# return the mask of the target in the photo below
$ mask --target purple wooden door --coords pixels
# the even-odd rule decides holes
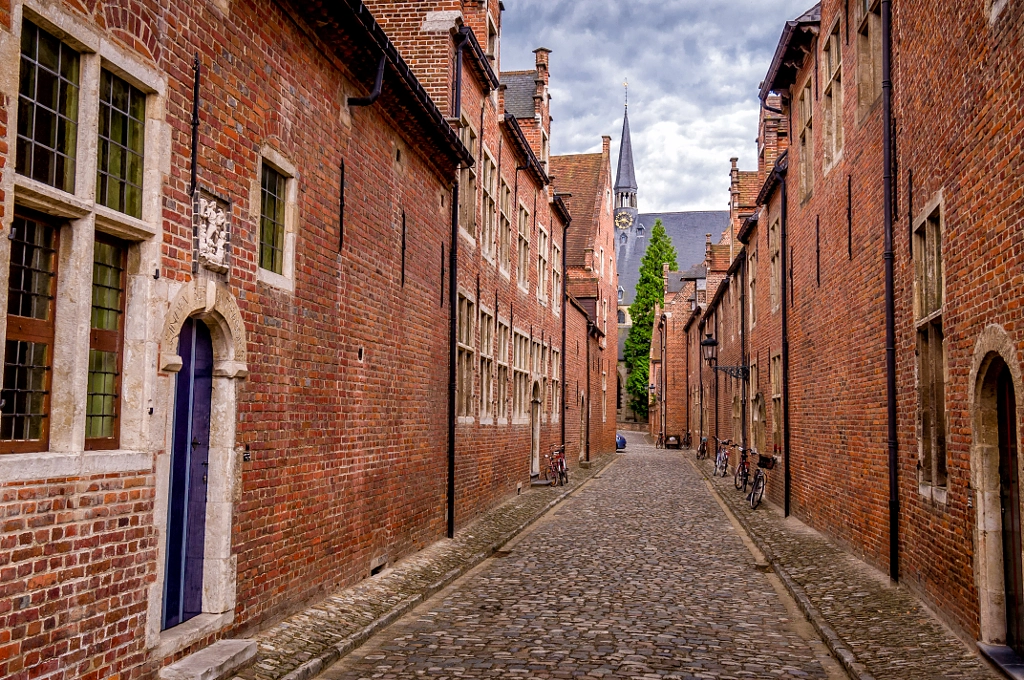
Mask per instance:
[[[213,364],[212,342],[209,330],[201,321],[187,319],[181,331],[178,353],[184,363],[176,378],[173,428],[164,597],[163,629],[170,628],[186,621],[202,612],[202,594],[208,462]]]
[[[1024,584],[1022,580],[1022,551],[1020,517],[1015,395],[1009,370],[1004,365],[997,380],[997,409],[999,436],[1000,484],[1001,499],[1004,576],[1007,634],[1007,645],[1024,656]]]

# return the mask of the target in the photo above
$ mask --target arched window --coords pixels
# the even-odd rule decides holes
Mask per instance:
[[[640,237],[644,237],[645,233],[645,228],[642,224],[637,227],[637,236]]]
[[[620,244],[624,245],[628,242],[628,237],[626,233],[624,232],[620,234]]]
[[[617,297],[619,301],[623,301],[622,300],[624,296],[624,290],[620,285],[617,290]]]
[[[618,323],[621,324],[625,324],[626,322],[626,316],[623,310],[618,310],[617,315]]]

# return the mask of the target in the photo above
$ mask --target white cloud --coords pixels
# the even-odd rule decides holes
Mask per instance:
[[[533,68],[533,49],[539,46],[551,48],[553,149],[557,154],[599,151],[603,134],[613,136],[613,168],[622,126],[623,78],[629,78],[630,122],[641,212],[728,208],[729,157],[739,157],[741,168],[754,169],[756,162],[757,87],[767,70],[785,21],[799,16],[814,4],[811,0],[537,0],[505,0],[502,33],[502,70]]]

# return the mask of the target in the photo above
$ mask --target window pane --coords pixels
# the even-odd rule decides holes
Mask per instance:
[[[97,202],[134,217],[141,218],[141,194],[144,153],[144,93],[105,69],[101,74],[99,146],[97,177]]]
[[[55,230],[49,225],[18,217],[14,218],[11,247],[8,310],[10,315],[45,320],[50,320],[55,258],[54,245]]]
[[[117,414],[117,375],[118,353],[90,350],[87,407],[86,438],[109,438],[114,436],[114,430]]]
[[[46,417],[47,377],[49,370],[49,348],[48,344],[16,340],[6,340],[3,385],[0,395],[3,405],[0,409],[0,439],[8,441],[26,441],[43,439],[44,421]]]
[[[79,54],[30,22],[26,21],[23,26],[19,91],[19,111],[26,121],[19,122],[17,172],[67,192],[73,192],[78,108]]]
[[[122,280],[124,248],[111,243],[96,241],[94,249],[94,264],[92,298],[92,329],[119,331],[122,311],[123,295]]]
[[[285,230],[284,219],[285,197],[285,178],[281,174],[264,164],[261,183],[262,189],[261,204],[262,208],[260,242],[260,267],[278,274],[283,274],[283,255]]]

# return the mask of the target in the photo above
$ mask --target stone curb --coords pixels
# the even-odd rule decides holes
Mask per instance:
[[[813,604],[803,589],[791,576],[784,566],[775,556],[773,551],[758,535],[734,506],[735,501],[719,493],[712,479],[702,465],[684,455],[688,463],[694,466],[709,483],[709,489],[728,506],[751,540],[763,554],[766,560],[830,650],[850,677],[854,680],[875,680],[864,664],[859,661],[851,649],[846,645]],[[691,450],[683,453],[695,453]]]
[[[404,600],[362,629],[335,644],[280,678],[280,680],[311,680],[342,658],[358,648],[374,635],[389,626],[421,603],[473,569],[575,492],[582,488],[620,458],[620,455],[607,455],[590,469],[590,474],[579,484],[565,490],[516,527],[493,542],[483,551],[476,554],[464,563],[448,572],[438,581],[430,585],[421,592]],[[473,523],[462,530],[471,529]]]

